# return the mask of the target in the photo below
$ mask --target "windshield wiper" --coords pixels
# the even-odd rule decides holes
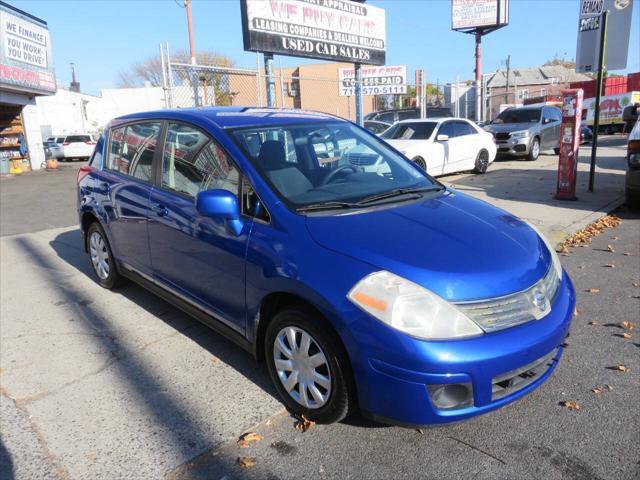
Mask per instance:
[[[423,193],[428,192],[433,192],[438,191],[443,189],[445,187],[438,185],[433,185],[435,186],[412,188],[406,188],[396,189],[386,192],[370,196],[363,199],[355,204],[359,206],[369,204],[377,201],[406,195]],[[419,199],[419,196],[414,197]]]
[[[298,212],[304,212],[315,211],[336,209],[347,208],[352,208],[360,206],[354,203],[347,202],[331,201],[326,202],[322,202],[308,205],[300,207],[295,210]]]

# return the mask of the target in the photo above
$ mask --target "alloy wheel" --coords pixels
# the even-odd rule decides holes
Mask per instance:
[[[329,399],[331,392],[331,373],[328,360],[316,340],[307,331],[295,326],[287,326],[279,331],[274,341],[273,350],[274,365],[280,382],[288,394],[292,398],[299,404],[308,409],[318,409],[324,406]]]
[[[91,260],[94,270],[100,279],[105,280],[109,277],[110,272],[109,255],[106,243],[100,233],[94,231],[91,235],[89,243]]]

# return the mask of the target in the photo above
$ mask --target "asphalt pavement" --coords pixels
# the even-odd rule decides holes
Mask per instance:
[[[628,479],[640,477],[640,375],[640,217],[621,210],[622,225],[605,231],[587,248],[574,248],[561,260],[577,286],[579,315],[574,319],[565,357],[549,381],[528,396],[496,412],[463,423],[420,431],[374,424],[357,415],[338,425],[313,426],[306,432],[294,429],[294,422],[277,399],[266,372],[249,355],[163,301],[133,284],[116,292],[106,292],[95,283],[75,225],[75,164],[64,165],[60,172],[41,172],[0,180],[0,475],[0,479],[274,479],[329,478]],[[239,434],[257,430],[264,438],[245,449],[235,444]],[[481,180],[488,183],[504,169],[518,169],[522,164],[513,161],[496,164]],[[626,331],[614,325],[625,320],[635,322],[637,329]],[[254,458],[255,466],[248,468],[238,466],[238,457]],[[560,405],[565,400],[578,402],[580,408],[574,411]],[[607,385],[613,387],[596,394],[590,389]],[[611,369],[620,365],[627,366],[628,372]]]

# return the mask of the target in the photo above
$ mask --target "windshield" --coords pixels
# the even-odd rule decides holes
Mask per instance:
[[[494,123],[536,123],[540,121],[541,109],[509,109],[500,113],[494,121]]]
[[[425,140],[430,138],[437,125],[435,122],[411,122],[409,123],[397,123],[391,127],[380,136],[383,138],[388,139],[411,140]]]
[[[256,167],[262,175],[288,204],[296,208],[330,202],[356,203],[366,198],[390,191],[440,186],[426,174],[417,169],[375,136],[346,122],[303,124],[235,129],[231,131],[232,137]]]

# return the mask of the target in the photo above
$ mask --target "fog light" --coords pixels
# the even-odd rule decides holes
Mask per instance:
[[[514,151],[519,152],[524,152],[526,148],[526,145],[522,144],[518,144],[514,146]]]
[[[465,408],[473,405],[473,391],[471,382],[462,384],[428,385],[427,387],[431,400],[435,407],[440,410],[447,410]]]

